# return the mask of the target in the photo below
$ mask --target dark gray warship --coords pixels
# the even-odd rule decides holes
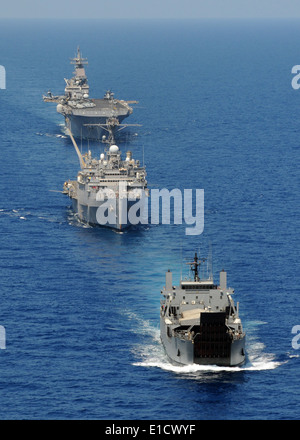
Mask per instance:
[[[71,181],[66,181],[63,189],[63,193],[69,196],[72,201],[72,206],[74,211],[80,220],[91,225],[101,226],[105,226],[119,231],[130,227],[131,225],[141,223],[147,223],[147,219],[143,221],[144,204],[147,202],[148,193],[145,167],[141,165],[139,160],[134,160],[131,151],[127,151],[125,160],[122,160],[119,147],[115,145],[113,136],[111,134],[106,147],[99,158],[92,158],[90,150],[86,155],[82,155],[74,138],[71,132],[68,131],[80,161],[80,170],[77,176],[77,180]]]
[[[180,281],[180,286],[172,286],[172,274],[169,270],[166,274],[166,284],[161,293],[164,298],[161,302],[160,323],[161,340],[168,356],[174,363],[184,365],[192,364],[226,366],[237,366],[243,364],[245,360],[245,335],[239,315],[239,302],[236,307],[232,298],[234,290],[227,287],[227,275],[225,271],[220,271],[220,285],[214,284],[211,274],[207,279],[200,279],[199,274],[200,263],[205,259],[200,261],[195,253],[194,261],[189,263],[195,277]]]
[[[89,87],[87,77],[85,71],[85,67],[88,63],[87,58],[82,58],[79,47],[77,48],[77,56],[71,59],[71,64],[75,65],[74,77],[70,79],[65,79],[66,85],[64,95],[58,96],[53,95],[51,91],[48,91],[47,95],[42,96],[44,101],[57,103],[57,112],[61,114],[65,117],[65,123],[66,131],[70,130],[75,138],[97,140],[101,139],[105,129],[106,124],[110,123],[111,126],[116,127],[133,112],[132,108],[128,105],[131,103],[137,103],[137,101],[130,101],[118,100],[114,98],[114,94],[109,90],[105,93],[103,99],[91,99],[89,96]]]

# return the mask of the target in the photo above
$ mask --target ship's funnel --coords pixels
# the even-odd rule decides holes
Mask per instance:
[[[220,273],[220,287],[222,290],[226,290],[227,286],[227,272],[223,270]]]
[[[167,291],[171,291],[172,289],[172,271],[171,273],[169,269],[167,273],[166,271],[166,289]]]

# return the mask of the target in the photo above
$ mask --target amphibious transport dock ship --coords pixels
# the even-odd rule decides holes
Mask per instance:
[[[179,286],[172,286],[172,274],[169,270],[166,274],[166,284],[161,293],[164,298],[161,302],[160,325],[161,339],[166,352],[170,359],[177,364],[196,364],[226,366],[234,366],[241,365],[245,360],[245,335],[239,315],[239,303],[236,307],[232,298],[234,290],[227,287],[227,275],[225,271],[220,272],[220,285],[215,285],[211,276],[207,279],[200,279],[199,274],[200,261],[195,253],[194,261],[189,263],[194,274],[193,279],[181,280]]]
[[[96,140],[101,139],[104,132],[103,126],[109,122],[113,125],[117,126],[134,111],[129,105],[131,103],[137,103],[137,101],[130,101],[118,100],[114,98],[114,94],[109,90],[105,93],[103,99],[91,99],[89,96],[89,87],[87,77],[85,71],[85,67],[88,63],[87,58],[82,58],[79,47],[77,48],[77,56],[71,60],[71,64],[75,65],[74,77],[70,79],[65,79],[66,85],[65,90],[65,94],[60,96],[54,96],[50,90],[48,94],[43,96],[44,102],[53,102],[57,103],[57,112],[61,114],[65,117],[65,127],[70,130],[75,138],[92,139]]]
[[[139,160],[134,160],[131,151],[127,151],[125,160],[122,160],[119,148],[114,142],[114,138],[110,136],[108,145],[103,153],[101,153],[99,158],[92,158],[90,150],[84,157],[80,152],[75,140],[71,132],[68,132],[71,138],[79,159],[81,168],[75,181],[68,181],[64,183],[63,193],[69,196],[72,201],[72,206],[74,211],[78,216],[80,220],[91,225],[106,226],[118,230],[125,229],[134,224],[134,219],[128,215],[130,209],[136,204],[133,210],[139,211],[135,218],[141,218],[144,204],[148,195],[145,167],[140,164]]]

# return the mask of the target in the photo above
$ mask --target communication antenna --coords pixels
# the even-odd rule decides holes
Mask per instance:
[[[194,272],[194,281],[200,281],[199,273],[199,269],[201,265],[202,261],[203,262],[207,260],[205,258],[201,258],[199,259],[196,252],[194,257],[194,261],[186,264],[190,265],[190,269]]]
[[[143,145],[143,169],[144,167],[144,143]]]
[[[212,280],[213,280],[213,267],[212,250],[212,244],[210,241],[209,246],[209,251],[207,264],[208,268],[209,279]]]
[[[180,280],[182,281],[183,267],[183,251],[182,238],[181,241],[181,276]]]

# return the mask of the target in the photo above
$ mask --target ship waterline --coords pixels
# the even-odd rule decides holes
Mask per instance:
[[[74,196],[73,192],[75,187],[73,185],[77,182],[66,182],[65,185],[66,190],[72,199],[72,209],[78,215],[79,220],[93,226],[103,226],[114,229],[121,230],[128,229],[130,226],[138,224],[147,224],[148,222],[146,204],[145,198],[149,196],[147,191],[143,191],[142,196],[136,194],[138,200],[128,199],[128,196],[124,197],[119,197],[117,192],[115,197],[103,197],[103,200],[95,200],[92,202],[85,200],[84,194]]]
[[[125,159],[122,159],[119,147],[115,145],[112,131],[110,134],[108,145],[98,158],[93,158],[90,150],[84,157],[80,151],[72,132],[67,130],[79,159],[80,165],[80,169],[77,175],[77,179],[66,181],[63,188],[63,193],[69,196],[72,201],[72,206],[74,211],[78,216],[80,220],[93,225],[107,226],[114,229],[124,229],[141,221],[145,199],[148,195],[145,167],[141,165],[139,160],[133,159],[131,151],[127,151]]]
[[[69,129],[75,138],[79,139],[100,140],[103,136],[107,136],[108,131],[107,127],[110,123],[111,119],[107,116],[83,115],[68,114],[64,114],[63,111],[59,111],[64,115],[65,119],[65,123],[64,130],[67,134]],[[111,123],[113,130],[115,133],[118,131],[118,127],[127,116],[127,115],[122,116],[118,115],[117,122]]]
[[[127,101],[114,98],[114,93],[110,90],[106,91],[102,99],[92,99],[89,95],[89,86],[87,77],[85,71],[85,67],[88,63],[87,59],[83,58],[78,47],[76,56],[71,59],[71,64],[75,65],[74,77],[65,80],[66,84],[64,95],[54,95],[49,90],[47,94],[43,96],[44,102],[51,102],[57,104],[56,111],[65,117],[65,129],[71,131],[74,137],[79,138],[95,140],[100,140],[105,133],[105,125],[109,123],[113,130],[117,132],[117,126],[121,124],[123,120],[132,114],[134,109],[128,104],[134,104],[138,101]],[[93,127],[89,126],[92,123]]]
[[[194,279],[181,280],[179,286],[172,286],[172,274],[169,270],[166,274],[166,284],[161,293],[164,299],[161,301],[160,328],[161,341],[170,360],[176,364],[187,365],[192,364],[226,366],[230,367],[242,365],[245,361],[245,335],[239,315],[239,303],[235,304],[232,298],[234,290],[227,287],[227,274],[224,270],[220,272],[220,285],[215,285],[211,275],[205,279],[200,279],[198,269],[201,263],[195,253],[194,261],[189,263],[194,274]]]
[[[180,365],[188,365],[192,364],[205,365],[230,366],[241,366],[245,361],[245,338],[226,343],[218,341],[214,342],[208,341],[202,344],[201,351],[197,346],[194,341],[177,337],[170,337],[166,330],[166,322],[161,318],[160,322],[161,340],[169,359],[174,363]]]

